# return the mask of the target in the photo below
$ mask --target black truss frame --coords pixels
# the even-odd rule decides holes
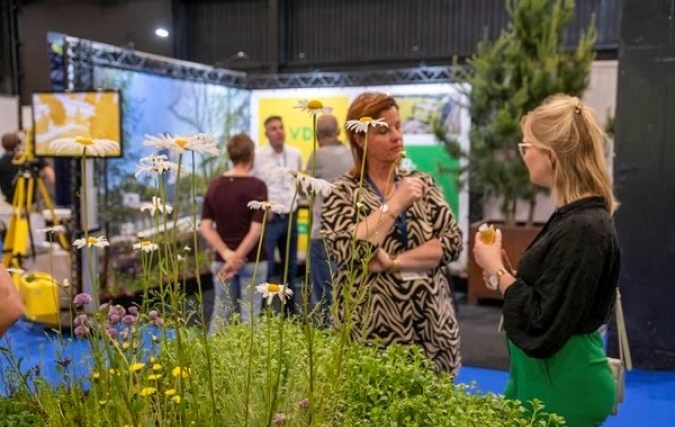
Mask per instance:
[[[119,47],[77,38],[66,36],[64,50],[66,73],[66,88],[70,90],[78,90],[93,89],[93,74],[95,66],[110,67],[149,73],[186,80],[232,87],[247,87],[246,73],[223,69],[215,68],[191,62],[178,60],[136,51],[130,47]]]
[[[64,50],[66,73],[66,89],[71,90],[82,90],[93,89],[93,74],[95,66],[103,66],[144,72],[191,81],[247,89],[304,88],[410,84],[443,83],[453,82],[456,74],[452,66],[424,66],[416,68],[376,70],[368,71],[288,73],[274,74],[249,74],[160,56],[136,51],[130,47],[120,47],[78,38],[66,36]]]

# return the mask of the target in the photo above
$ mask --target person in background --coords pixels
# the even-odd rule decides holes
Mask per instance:
[[[312,153],[308,160],[305,172],[309,175],[332,182],[347,172],[354,164],[353,156],[350,148],[338,140],[340,129],[335,116],[326,114],[318,117],[316,124],[316,134],[318,147],[316,153]],[[310,247],[310,278],[312,286],[311,299],[311,304],[320,325],[326,325],[332,302],[332,277],[331,272],[335,272],[335,265],[327,256],[324,240],[321,235],[321,208],[324,198],[321,194],[316,194],[314,198]]]
[[[253,175],[264,181],[267,186],[270,202],[283,205],[289,208],[290,214],[277,214],[269,215],[265,230],[264,240],[266,248],[270,258],[270,265],[267,278],[269,283],[275,276],[283,281],[284,269],[288,265],[288,286],[293,292],[294,298],[302,298],[297,279],[297,247],[298,243],[297,222],[297,216],[298,198],[293,199],[296,192],[295,184],[289,179],[282,179],[277,170],[280,166],[298,171],[302,171],[302,159],[300,150],[285,144],[285,134],[283,122],[281,116],[270,116],[264,122],[265,134],[268,139],[268,144],[257,150],[255,160]],[[275,261],[274,255],[277,248],[280,254],[281,264],[281,272],[274,271]],[[291,302],[285,306],[291,314],[299,314],[299,304]],[[286,252],[287,243],[290,239],[289,248]]]
[[[378,123],[371,121],[367,129],[347,129],[347,135],[354,154],[354,166],[348,173],[334,182],[332,191],[326,198],[322,208],[322,229],[328,241],[329,253],[338,264],[334,287],[334,297],[338,303],[336,323],[341,324],[350,318],[352,339],[358,342],[367,341],[386,346],[394,344],[419,345],[436,370],[456,375],[461,361],[458,323],[453,308],[447,278],[441,271],[441,266],[457,258],[462,250],[462,236],[456,221],[439,188],[427,174],[397,168],[403,149],[403,138],[400,128],[399,108],[393,97],[382,93],[362,93],[351,103],[346,120],[364,124],[359,120],[366,117],[376,119]],[[349,278],[355,275],[357,280],[352,285]],[[362,162],[365,156],[365,168],[362,175]],[[353,299],[359,304],[351,309]]]
[[[527,402],[536,398],[543,402],[547,411],[562,415],[571,427],[600,426],[611,412],[615,398],[615,387],[598,328],[608,319],[614,299],[620,270],[620,251],[612,216],[617,207],[606,165],[604,151],[605,134],[592,110],[575,97],[560,94],[549,98],[521,120],[523,140],[519,147],[533,184],[551,189],[557,208],[539,234],[523,255],[516,272],[509,269],[502,257],[502,235],[497,231],[495,244],[485,245],[477,236],[474,251],[476,262],[484,270],[490,284],[504,295],[503,314],[511,361],[510,376],[505,393],[506,398]]]
[[[16,179],[22,166],[12,163],[20,151],[22,139],[18,132],[2,134],[1,141],[2,146],[5,151],[0,158],[0,190],[3,194],[7,203],[12,205],[15,189]],[[53,168],[47,163],[45,159],[41,158],[36,160],[35,167],[37,174],[49,184],[53,184],[55,180],[55,176]]]
[[[227,143],[227,154],[233,165],[231,169],[213,180],[209,186],[204,202],[200,227],[200,233],[216,253],[212,266],[215,294],[214,308],[209,327],[209,332],[214,332],[225,321],[229,320],[233,312],[238,311],[242,322],[250,322],[253,316],[259,314],[262,308],[262,296],[255,291],[255,286],[265,282],[267,275],[267,252],[264,247],[259,247],[264,212],[260,210],[252,210],[247,206],[250,201],[267,201],[267,191],[265,183],[251,175],[255,146],[250,137],[245,134],[239,134],[230,138]]]
[[[4,336],[4,335],[14,323],[20,319],[24,312],[24,307],[19,294],[5,266],[0,263],[0,303],[2,307],[0,311],[0,337]]]

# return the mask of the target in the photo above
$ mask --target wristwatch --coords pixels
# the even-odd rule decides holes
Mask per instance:
[[[396,220],[396,216],[392,213],[389,207],[386,203],[385,203],[381,205],[380,210],[381,212],[386,214],[392,218],[394,220]]]
[[[503,268],[499,268],[494,274],[489,277],[489,281],[491,286],[493,290],[499,290],[499,283],[500,279],[508,272]]]

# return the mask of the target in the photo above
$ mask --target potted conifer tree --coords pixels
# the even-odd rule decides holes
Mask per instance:
[[[471,150],[462,153],[457,142],[449,137],[439,128],[436,133],[451,155],[465,157],[471,201],[469,205],[482,211],[471,216],[485,222],[499,222],[504,236],[505,247],[513,262],[517,263],[523,251],[540,229],[534,222],[534,214],[538,195],[545,191],[530,184],[527,170],[518,151],[517,144],[522,141],[520,122],[523,115],[537,106],[550,95],[562,92],[580,97],[588,85],[591,65],[595,57],[593,46],[598,36],[592,19],[585,31],[578,35],[570,34],[570,39],[578,39],[575,49],[564,45],[564,31],[574,16],[574,0],[506,0],[506,6],[511,25],[495,40],[488,40],[487,33],[477,47],[476,53],[468,59],[464,67],[457,67],[457,81],[465,84],[471,123],[469,135]],[[468,298],[471,304],[482,298],[500,298],[484,286],[481,272],[470,255],[469,259]],[[484,207],[496,201],[499,205],[499,215],[492,217]],[[474,222],[470,230],[470,247],[478,224]],[[517,216],[519,205],[527,211],[523,219]]]

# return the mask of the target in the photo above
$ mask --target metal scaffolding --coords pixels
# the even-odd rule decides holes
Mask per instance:
[[[66,68],[66,89],[73,90],[93,89],[94,66],[117,68],[155,74],[168,77],[217,85],[243,88],[247,87],[246,73],[211,67],[191,62],[178,60],[136,51],[131,47],[120,47],[72,37],[66,35],[64,52]]]
[[[322,72],[263,74],[250,74],[139,52],[130,47],[119,47],[77,38],[66,36],[64,53],[66,70],[66,89],[71,90],[93,89],[93,75],[95,66],[118,68],[150,73],[184,80],[245,89],[261,89],[362,86],[453,82],[454,73],[452,66],[424,66],[416,68],[344,72]]]

